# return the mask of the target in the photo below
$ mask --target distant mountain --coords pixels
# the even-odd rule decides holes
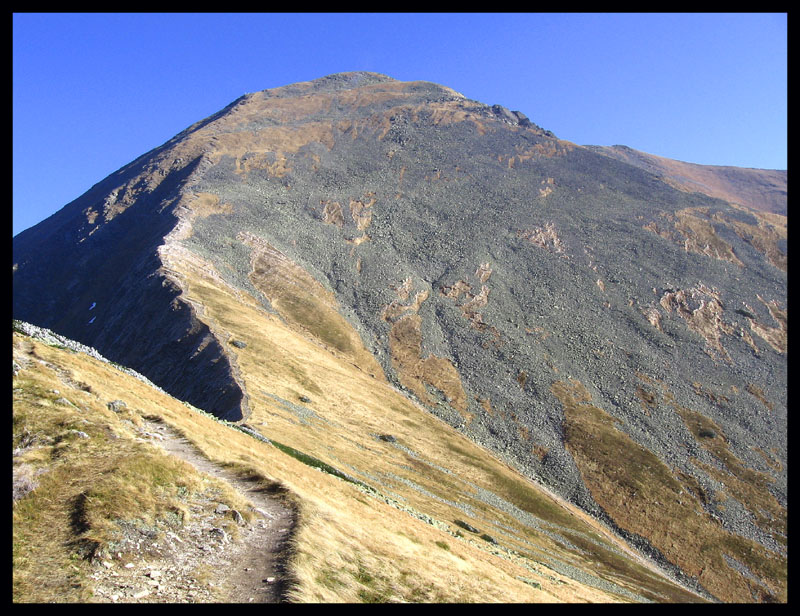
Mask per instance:
[[[641,168],[660,177],[678,189],[693,192],[698,192],[764,212],[787,216],[787,206],[788,174],[786,170],[773,170],[720,166],[702,165],[669,159],[635,150],[626,146],[586,146],[594,151],[613,157]]]
[[[448,87],[426,82],[405,82],[358,71],[248,94],[111,175],[51,217],[14,238],[14,317],[54,330],[140,372],[172,395],[225,419],[263,426],[331,464],[353,453],[340,437],[325,442],[326,424],[283,426],[276,418],[276,400],[301,396],[315,401],[329,422],[355,412],[366,431],[391,431],[378,426],[390,408],[372,407],[376,425],[357,403],[366,382],[392,387],[525,476],[582,509],[688,588],[709,598],[733,602],[786,601],[787,334],[785,176],[672,162],[624,148],[583,147],[560,139],[517,111],[468,99]],[[370,456],[360,454],[349,471],[367,483],[389,489],[425,475],[409,453],[414,479],[372,475]],[[469,477],[455,475],[455,483],[428,485],[423,490],[451,503],[470,498]],[[564,544],[586,553],[574,537]]]

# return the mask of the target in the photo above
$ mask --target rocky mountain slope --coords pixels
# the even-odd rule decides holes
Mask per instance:
[[[788,204],[788,175],[786,170],[772,170],[721,166],[701,165],[659,157],[624,146],[586,146],[596,152],[602,153],[639,167],[658,176],[664,181],[681,190],[697,192],[764,212],[787,216]]]
[[[355,412],[352,387],[391,387],[515,469],[577,506],[702,596],[725,601],[769,601],[786,599],[786,217],[676,187],[665,174],[559,139],[518,112],[473,101],[444,86],[426,82],[401,82],[375,73],[344,73],[246,95],[105,179],[49,219],[14,237],[14,317],[61,332],[140,372],[172,395],[225,419],[265,426],[322,460],[353,455],[345,444],[330,445],[325,420],[314,438],[275,422],[275,410],[299,395],[366,423],[365,408]],[[369,455],[350,469],[374,487]],[[438,483],[424,488],[453,503],[459,499]],[[327,389],[328,369],[353,383]]]

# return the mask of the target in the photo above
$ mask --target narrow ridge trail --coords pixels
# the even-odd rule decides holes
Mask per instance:
[[[220,594],[219,600],[234,603],[277,603],[284,602],[289,583],[285,569],[285,561],[289,544],[296,522],[296,516],[291,507],[282,502],[279,495],[271,494],[256,482],[243,479],[231,471],[209,460],[196,447],[165,423],[148,419],[144,421],[142,433],[146,440],[161,447],[167,452],[188,462],[200,471],[226,482],[249,502],[255,515],[252,523],[240,525],[239,540],[227,542],[216,554],[209,554],[208,564],[213,570],[214,584]]]

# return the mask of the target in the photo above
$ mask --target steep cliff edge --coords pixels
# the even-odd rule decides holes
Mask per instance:
[[[246,413],[246,399],[233,377],[232,367],[219,342],[197,316],[195,309],[181,299],[181,289],[166,274],[157,249],[181,220],[176,210],[186,181],[202,162],[202,152],[195,151],[181,159],[167,144],[113,174],[39,225],[25,231],[14,238],[13,316],[51,329],[101,351],[110,359],[138,370],[172,394],[227,419],[241,419]]]

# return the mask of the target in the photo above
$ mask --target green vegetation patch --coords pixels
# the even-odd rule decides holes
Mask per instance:
[[[360,562],[358,569],[354,576],[355,580],[363,587],[358,590],[359,599],[364,603],[387,603],[391,598],[392,594],[388,586],[384,580],[368,571]]]
[[[270,439],[274,446],[288,455],[309,466],[315,468],[349,482],[366,487],[369,487],[358,480],[340,471],[334,467],[312,456],[291,447]]]
[[[308,295],[291,294],[285,289],[278,300],[274,303],[282,314],[308,331],[325,343],[345,354],[351,354],[353,349],[349,334],[341,317],[321,302]]]

